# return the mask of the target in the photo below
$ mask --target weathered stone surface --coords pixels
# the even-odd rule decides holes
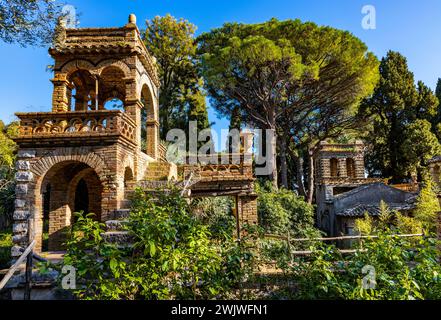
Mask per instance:
[[[21,195],[26,195],[28,191],[28,185],[26,184],[17,184],[15,189],[16,195],[20,196]]]
[[[17,172],[16,175],[16,181],[19,182],[29,182],[33,180],[33,176],[32,172]]]
[[[13,258],[17,258],[17,257],[21,256],[23,247],[16,245],[14,245],[11,249],[11,255]]]
[[[25,150],[23,149],[18,151],[18,158],[34,158],[36,155],[36,151],[34,150]]]
[[[24,170],[22,171],[30,170],[30,163],[29,161],[19,160],[16,163],[16,169],[19,170]]]
[[[16,199],[15,201],[15,205],[16,209],[21,209],[26,207],[26,201],[21,199]]]
[[[14,223],[13,226],[13,233],[18,233],[27,232],[28,226],[29,225],[25,222],[21,222],[19,223]]]
[[[30,212],[28,211],[20,210],[16,210],[13,215],[13,219],[16,220],[25,220],[29,218],[30,216]]]
[[[14,235],[12,238],[13,243],[16,243],[17,244],[26,242],[28,239],[27,235],[21,234],[16,234],[18,235]]]

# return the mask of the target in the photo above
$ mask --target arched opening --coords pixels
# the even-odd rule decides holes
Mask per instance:
[[[141,102],[144,106],[144,107],[141,113],[141,140],[146,142],[141,144],[142,150],[144,152],[153,158],[157,158],[157,152],[159,141],[159,122],[155,110],[153,96],[148,86],[144,85],[141,92]]]
[[[70,110],[77,111],[81,111],[94,110],[96,107],[96,79],[88,70],[79,69],[69,75],[68,80],[70,84],[71,89],[68,95],[70,99],[69,106]]]
[[[126,167],[125,169],[124,178],[124,182],[125,188],[130,187],[130,186],[134,181],[134,177],[132,169],[130,167]]]
[[[107,100],[104,105],[104,109],[109,110],[124,110],[124,103],[118,98],[112,98],[108,100]]]
[[[346,160],[346,164],[347,176],[350,178],[356,178],[355,162],[354,159],[350,158],[347,158]]]
[[[74,212],[79,213],[81,212],[86,214],[89,213],[89,193],[87,184],[85,180],[81,179],[78,184],[75,191],[74,206]],[[78,217],[74,215],[73,220],[73,222],[76,222]]]
[[[95,170],[84,163],[77,161],[65,161],[55,165],[47,172],[42,181],[40,193],[42,206],[41,212],[36,218],[36,235],[41,237],[43,251],[59,251],[64,249],[63,245],[70,228],[71,224],[77,220],[73,212],[94,213],[97,220],[101,220],[101,208],[103,188],[102,184]],[[42,219],[41,223],[38,219]]]
[[[48,249],[48,243],[49,225],[50,203],[50,198],[51,188],[50,184],[46,184],[48,185],[44,188],[43,195],[43,202],[42,233],[42,251],[47,251]]]
[[[124,107],[126,84],[124,80],[125,76],[123,71],[117,67],[111,66],[107,67],[101,72],[99,82],[99,109],[114,110],[118,109],[123,111]]]
[[[330,158],[330,176],[333,177],[337,177],[338,175],[338,160],[336,158],[332,158],[331,160]]]

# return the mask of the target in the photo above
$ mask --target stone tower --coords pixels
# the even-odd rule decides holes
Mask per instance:
[[[318,227],[327,230],[333,230],[333,219],[330,215],[328,204],[332,202],[333,197],[337,195],[351,190],[361,185],[372,181],[365,178],[364,157],[364,145],[362,141],[356,141],[351,144],[338,144],[325,142],[321,142],[315,154],[315,169],[316,174],[315,179],[316,189],[317,215],[317,221]]]
[[[154,58],[150,55],[141,39],[134,15],[130,15],[128,23],[121,28],[97,28],[67,29],[60,23],[55,45],[49,51],[55,62],[53,83],[52,112],[18,113],[20,121],[20,133],[16,141],[19,147],[16,178],[17,182],[13,232],[14,245],[12,252],[13,257],[20,256],[20,248],[24,247],[33,239],[37,241],[36,250],[61,250],[65,230],[75,218],[71,214],[78,211],[93,212],[100,221],[107,221],[115,210],[123,209],[127,206],[126,194],[133,181],[141,181],[150,162],[158,162],[165,158],[165,148],[159,144],[158,99],[159,81]],[[147,140],[143,149],[141,138],[141,113],[144,108],[147,115],[145,124]],[[121,104],[120,108],[112,108],[116,101]]]

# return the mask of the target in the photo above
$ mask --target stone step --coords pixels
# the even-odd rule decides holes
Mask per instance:
[[[131,209],[117,209],[119,210],[115,210],[112,215],[112,220],[123,220],[128,218],[130,214]]]
[[[130,200],[124,199],[126,200],[122,200],[120,203],[121,208],[124,209],[130,209],[131,207],[132,201]]]
[[[107,231],[124,231],[124,227],[127,222],[126,220],[109,220],[105,222]]]
[[[108,231],[106,232],[101,234],[101,235],[106,242],[114,244],[118,244],[123,245],[132,243],[131,242],[132,238],[128,231]]]

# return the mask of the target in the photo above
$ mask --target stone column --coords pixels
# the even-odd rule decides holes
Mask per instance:
[[[70,90],[68,80],[67,82],[66,74],[56,74],[54,79],[51,80],[54,86],[52,98],[52,112],[67,112],[69,109],[69,92]]]
[[[237,203],[237,211],[239,215],[239,221],[241,229],[244,224],[253,225],[257,225],[258,221],[257,210],[257,195],[251,194],[245,195],[239,195]]]
[[[35,150],[19,150],[18,152],[16,166],[17,171],[16,174],[16,191],[15,210],[13,216],[14,223],[13,224],[13,241],[14,245],[11,250],[11,255],[14,260],[18,258],[22,253],[19,249],[25,249],[32,240],[34,235],[29,234],[29,225],[33,223],[34,215],[30,214],[32,209],[31,204],[30,186],[33,182],[34,177],[30,169],[30,160],[36,156]],[[33,230],[36,229],[34,225]]]
[[[338,163],[337,176],[343,178],[344,178],[348,177],[346,163],[346,158],[338,158]]]
[[[156,120],[147,119],[147,144],[146,151],[147,155],[148,155],[154,159],[158,159],[159,134],[159,122]]]

